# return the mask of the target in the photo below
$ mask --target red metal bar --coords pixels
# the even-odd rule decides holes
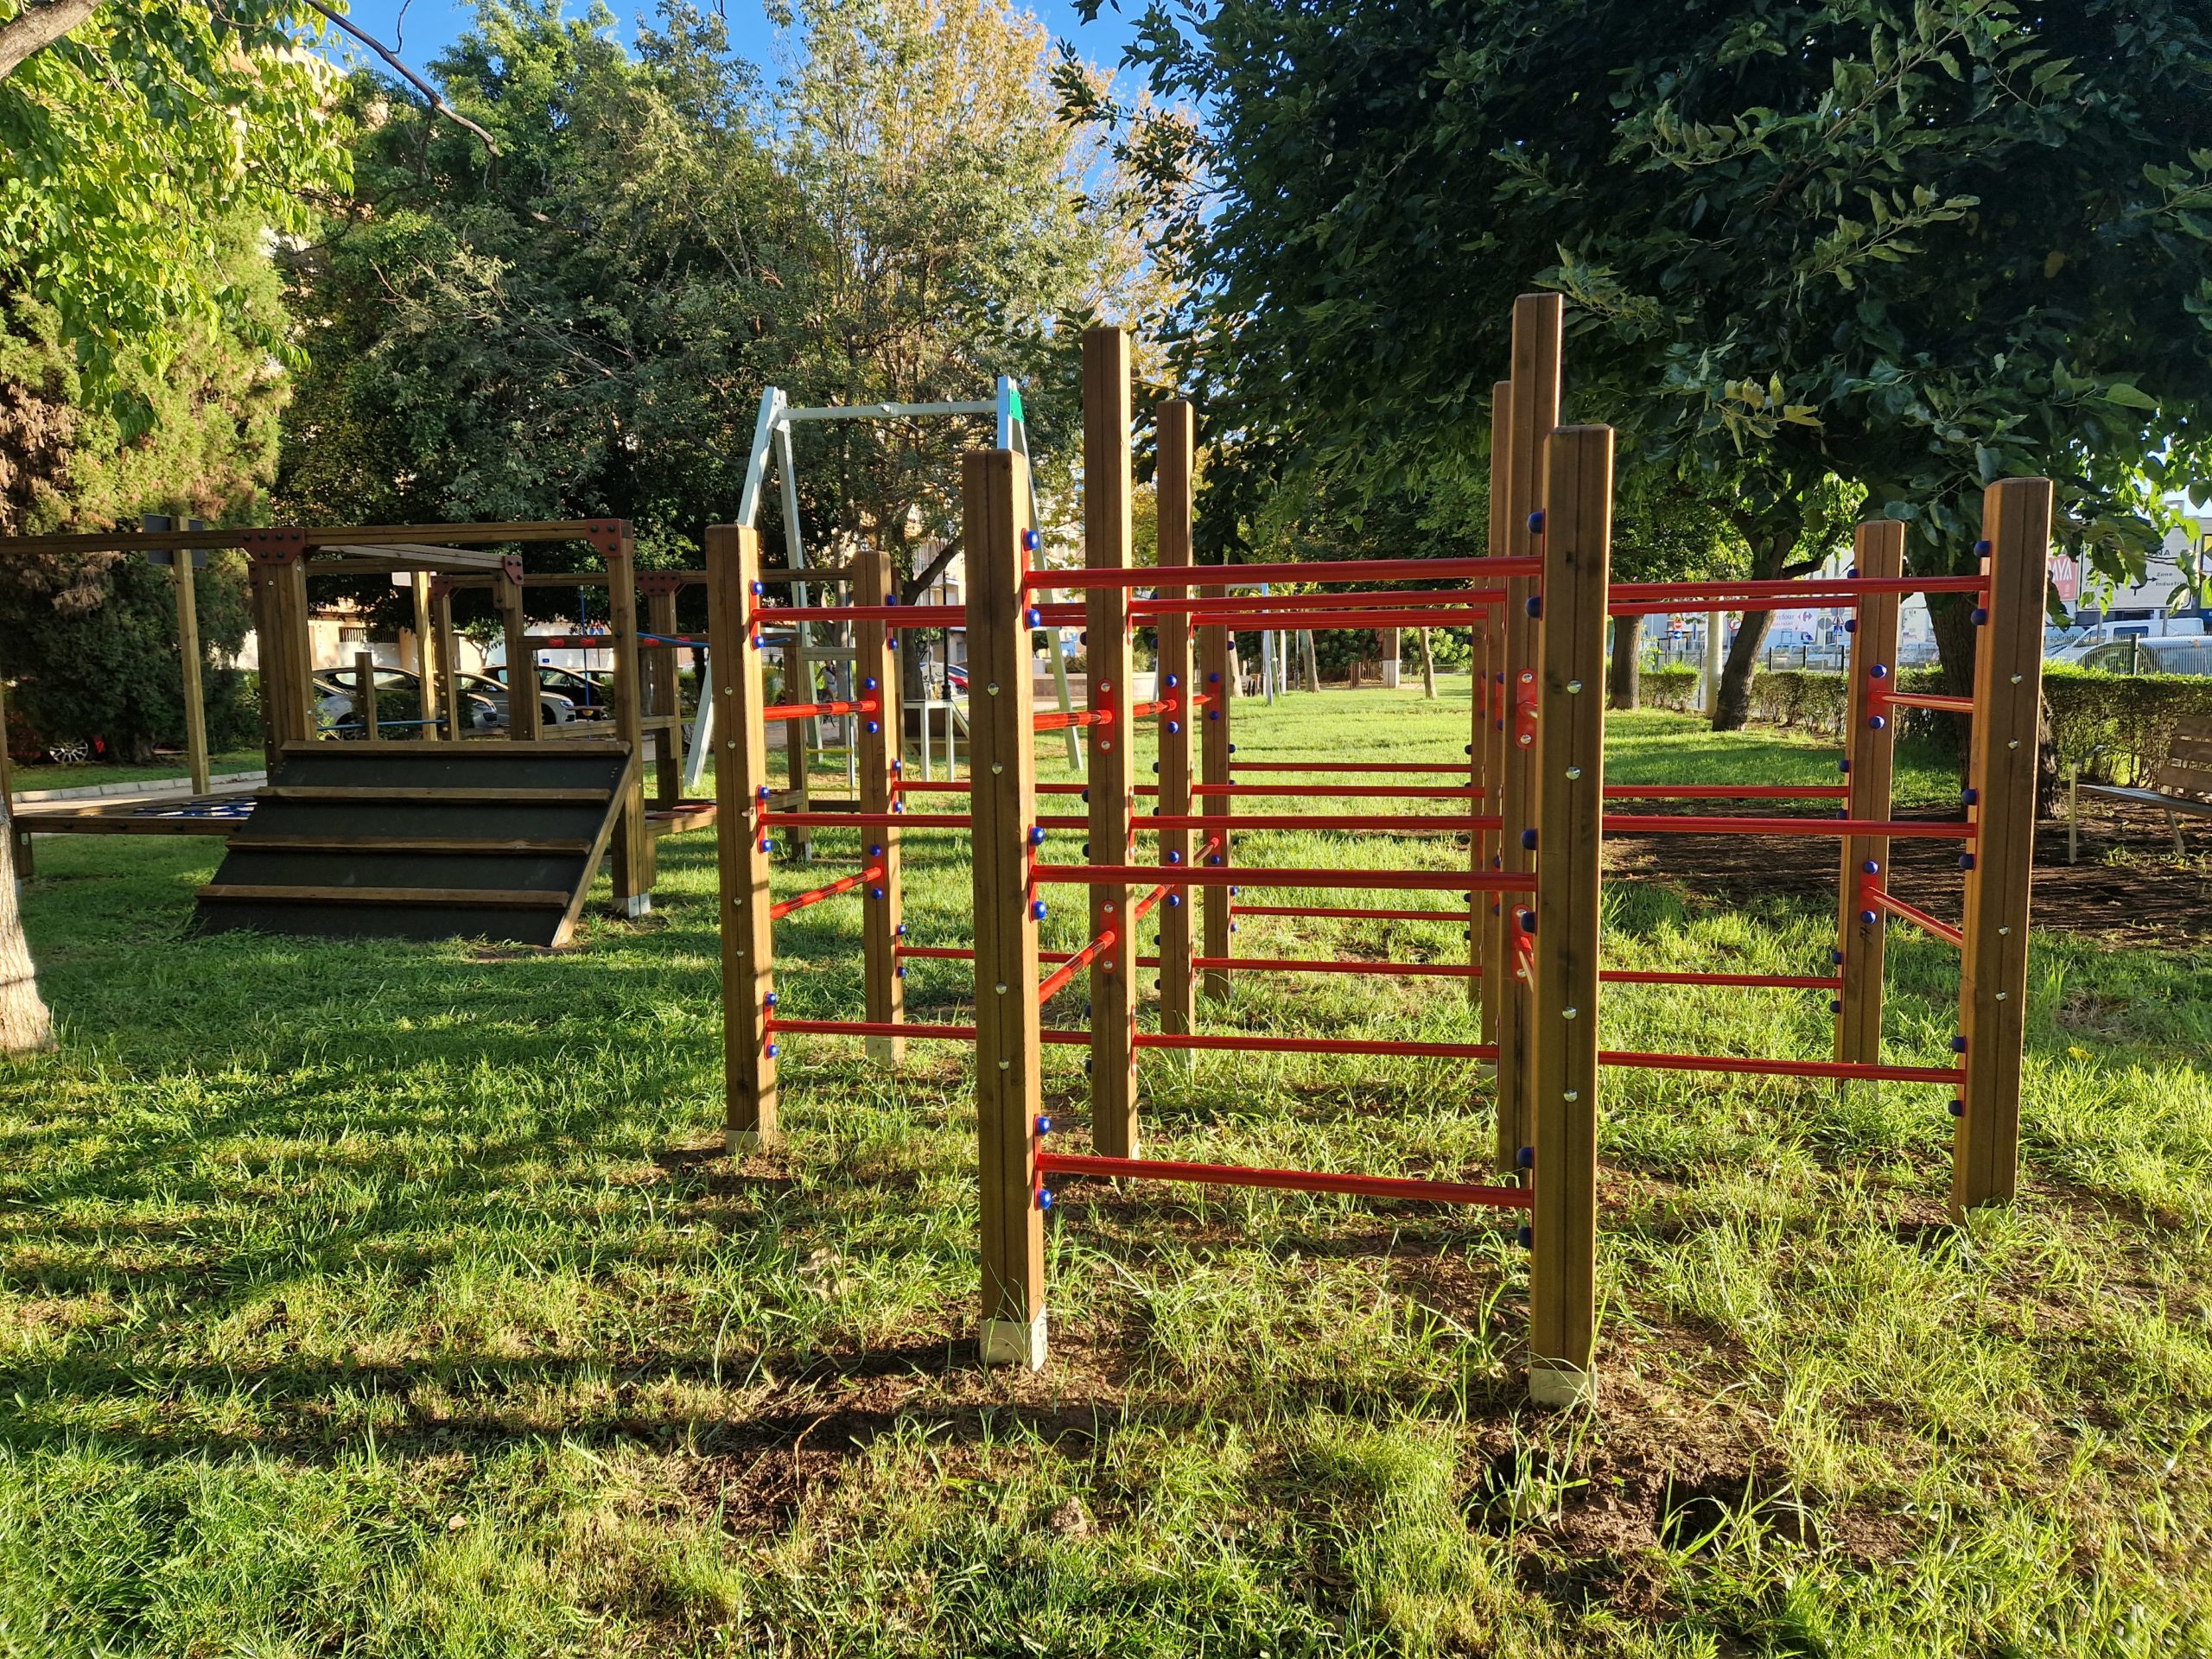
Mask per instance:
[[[1288,583],[1468,580],[1479,577],[1504,578],[1541,575],[1541,559],[1535,557],[1486,558],[1391,559],[1162,567],[1039,569],[1027,573],[1025,585],[1033,589],[1078,589],[1116,587],[1166,588]]]
[[[1481,798],[1485,791],[1479,786],[1301,785],[1278,785],[1200,783],[1192,785],[1191,793],[1195,797],[1214,796],[1255,798],[1433,799],[1438,800]],[[1468,819],[1455,817],[1450,820],[1465,824]]]
[[[1481,978],[1480,968],[1457,963],[1421,963],[1386,961],[1201,957],[1196,966],[1240,971],[1371,975],[1381,977],[1428,976],[1462,978]],[[1600,978],[1607,982],[1697,985],[1785,988],[1832,988],[1841,985],[1840,978],[1823,976],[1692,972],[1688,971],[1601,969]],[[1238,914],[1249,914],[1250,911],[1239,906]]]
[[[892,1036],[974,1042],[978,1028],[971,1025],[772,1018],[764,1023],[770,1035],[783,1033],[850,1036]],[[1088,1031],[1046,1029],[1039,1035],[1047,1045],[1079,1046],[1089,1043]]]
[[[1033,715],[1033,729],[1039,733],[1112,723],[1114,716],[1111,710],[1071,710],[1049,712]]]
[[[1675,601],[1674,608],[1688,612],[1738,607],[1715,602],[1732,595],[1821,599],[1829,596],[1852,597],[1893,594],[1981,592],[1988,586],[1986,575],[1937,576],[1907,575],[1893,578],[1855,577],[1821,577],[1805,579],[1720,580],[1705,582],[1637,582],[1611,584],[1610,595],[1628,601]]]
[[[1534,875],[1510,872],[1462,873],[1411,870],[1267,869],[1248,867],[1131,865],[1065,865],[1041,863],[1034,864],[1033,880],[1041,884],[1082,885],[1138,885],[1164,878],[1173,886],[1230,886],[1351,889],[1521,892],[1535,890]]]
[[[1929,913],[1873,886],[1865,884],[1860,890],[1861,900],[1872,907],[1913,923],[1929,934],[1955,948],[1963,948],[1963,934],[1961,929],[1941,921]]]
[[[1405,815],[1258,814],[1238,814],[1231,819],[1231,828],[1242,830],[1324,830],[1411,832],[1429,834],[1462,833],[1475,830],[1501,828],[1500,817],[1445,814]],[[1154,814],[1135,820],[1138,829],[1199,829],[1220,824],[1221,819],[1195,815]]]
[[[757,606],[747,619],[749,628],[798,621],[878,621],[894,627],[911,628],[964,627],[967,622],[965,605]]]
[[[1804,817],[1631,816],[1607,813],[1602,823],[1606,835],[1669,834],[1828,836],[1882,836],[1904,839],[1974,840],[1978,832],[1974,825],[1962,822],[1930,822]]]
[[[874,699],[866,699],[855,702],[830,702],[794,704],[770,704],[762,710],[762,720],[768,721],[858,713],[871,714],[878,712],[880,704]]]
[[[876,865],[838,880],[824,887],[771,906],[771,919],[779,919],[791,913],[856,889],[872,880],[880,880],[884,873],[882,868]]]
[[[1605,785],[1602,790],[1605,799],[1662,798],[1674,799],[1847,799],[1850,792],[1847,786],[1784,786],[1723,785]]]
[[[1195,626],[1224,626],[1240,632],[1267,630],[1319,631],[1415,627],[1467,627],[1480,619],[1471,614],[1440,608],[1308,613],[1262,607],[1257,602],[1249,610],[1204,615],[1192,619]]]
[[[1842,980],[1836,976],[1713,973],[1667,970],[1635,970],[1605,969],[1599,974],[1602,981],[1622,983],[1675,984],[1789,988],[1831,989],[1841,987]]]
[[[1972,696],[1904,693],[1882,695],[1877,701],[1886,705],[1971,715],[1975,712],[1975,704]]]
[[[1069,983],[1076,975],[1116,943],[1117,935],[1115,930],[1109,929],[1103,931],[1081,950],[1071,955],[1067,961],[1045,979],[1039,987],[1038,995],[1040,1004],[1049,1001]]]
[[[1469,761],[1428,763],[1394,762],[1281,761],[1239,760],[1232,763],[1235,770],[1242,772],[1323,772],[1352,773],[1462,773],[1469,771]]]
[[[1401,590],[1397,592],[1306,593],[1141,598],[1131,601],[1132,613],[1141,617],[1185,614],[1198,621],[1211,621],[1214,613],[1238,613],[1255,609],[1292,611],[1354,610],[1471,605],[1484,607],[1503,603],[1506,591],[1499,588]]]
[[[1495,1060],[1497,1046],[1475,1043],[1442,1043],[1332,1038],[1327,1039],[1275,1037],[1249,1033],[1222,1034],[1140,1033],[1136,1040],[1140,1047],[1179,1050],[1216,1050],[1236,1052],[1375,1055],[1452,1059]]]
[[[970,827],[970,814],[938,813],[867,813],[856,811],[765,811],[759,816],[765,825],[817,828],[860,827],[871,828],[945,829]],[[1073,825],[1088,821],[1071,817],[1067,822]]]
[[[1133,921],[1141,921],[1171,890],[1169,884],[1162,884],[1155,887],[1134,906]],[[1149,965],[1141,962],[1140,965]]]
[[[1160,1179],[1198,1184],[1349,1194],[1382,1198],[1465,1204],[1505,1209],[1529,1209],[1532,1204],[1532,1190],[1417,1179],[1338,1174],[1150,1159],[1135,1159],[1039,1152],[1035,1160],[1039,1173]]]
[[[1232,907],[1236,915],[1274,915],[1323,918],[1329,918],[1370,920],[1404,920],[1448,923],[1465,928],[1467,921],[1464,912],[1348,907],[1247,905],[1236,902]]]
[[[1916,1067],[1828,1061],[1791,1061],[1740,1057],[1677,1055],[1628,1051],[1599,1051],[1600,1065],[1628,1068],[1707,1071],[1740,1074],[1889,1081],[1959,1084],[1965,1076],[1962,1067]]]

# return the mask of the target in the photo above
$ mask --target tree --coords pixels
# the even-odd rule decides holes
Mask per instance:
[[[1135,54],[1160,93],[1196,101],[1209,117],[1197,156],[1216,193],[1166,238],[1192,288],[1184,334],[1211,397],[1293,451],[1402,478],[1460,463],[1485,419],[1514,292],[1548,285],[1571,297],[1568,417],[1616,424],[1628,468],[1680,480],[1722,505],[1761,578],[1809,570],[1859,511],[1906,518],[1918,569],[1971,569],[1982,484],[2002,474],[2044,472],[2056,480],[2066,537],[2109,572],[2139,567],[2163,517],[2161,493],[2205,477],[2211,407],[2212,54],[2201,8],[2181,0],[2092,0],[2027,12],[2005,0],[1718,0],[1658,8],[1625,0],[1482,0],[1429,9],[1229,0],[1186,23],[1156,5]],[[1740,724],[1764,619],[1753,616],[1732,650],[1717,724]],[[1965,674],[1972,636],[1955,607],[1937,607],[1948,673]],[[1192,161],[1136,130],[1125,141],[1170,181]]]
[[[13,1054],[49,1046],[51,1040],[51,1018],[36,985],[35,967],[22,926],[14,864],[15,843],[7,801],[0,797],[0,1054]]]

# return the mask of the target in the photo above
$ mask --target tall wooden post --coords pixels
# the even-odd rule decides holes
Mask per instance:
[[[660,723],[655,728],[655,806],[671,808],[681,798],[683,785],[682,729],[678,646],[656,644],[640,654],[650,665],[649,686],[652,713]],[[660,639],[674,638],[677,632],[677,581],[666,573],[646,573],[639,577],[640,588],[646,595],[649,631]]]
[[[442,720],[446,740],[457,742],[462,740],[466,727],[459,677],[458,639],[453,619],[452,589],[447,579],[440,575],[431,582],[431,601],[435,645],[435,677],[427,688],[423,718]]]
[[[1159,811],[1168,817],[1191,816],[1191,733],[1204,711],[1194,709],[1190,617],[1177,613],[1157,619],[1158,696],[1177,706],[1164,716],[1159,740]],[[1160,404],[1157,414],[1155,493],[1157,504],[1158,563],[1163,568],[1186,568],[1192,563],[1194,414],[1192,404],[1179,398]],[[1187,1034],[1195,1028],[1190,889],[1178,887],[1166,897],[1160,914],[1160,977],[1161,1030],[1171,1034]],[[1163,830],[1158,836],[1163,863],[1189,865],[1194,842],[1188,830]],[[1162,589],[1178,598],[1187,590]]]
[[[1534,771],[1540,819],[1529,1046],[1535,1132],[1530,1292],[1530,1398],[1543,1407],[1590,1403],[1594,1395],[1600,880],[1608,585],[1614,433],[1605,426],[1556,429],[1548,437],[1539,735]]]
[[[274,769],[286,743],[308,741],[316,734],[304,568],[304,533],[295,529],[269,528],[240,532],[248,556],[254,591],[261,694],[268,765]]]
[[[654,878],[654,847],[644,804],[643,713],[640,696],[634,536],[628,521],[594,521],[587,531],[609,576],[609,649],[613,658],[614,713],[617,734],[638,760],[627,799],[613,838],[613,901],[632,918],[649,913]]]
[[[1978,834],[1969,846],[1966,886],[1961,1020],[1965,1077],[1955,1137],[1951,1202],[1954,1213],[2016,1197],[2021,1070],[2026,1014],[2028,940],[2040,709],[2043,621],[2052,513],[2052,485],[2044,479],[2010,479],[1985,492],[1983,518],[1989,588],[1978,610],[1969,802]]]
[[[353,662],[355,678],[355,718],[361,723],[363,741],[382,742],[380,711],[372,652],[362,649],[355,653]]]
[[[431,598],[432,572],[418,569],[409,572],[416,645],[414,670],[417,677],[420,706],[416,713],[423,723],[417,728],[420,738],[435,741],[441,734],[440,707],[434,675],[434,645],[435,618]]]
[[[1200,781],[1222,786],[1230,782],[1230,748],[1236,677],[1232,638],[1224,626],[1200,622],[1196,626],[1198,660],[1197,692],[1208,699],[1200,731]],[[1202,957],[1218,960],[1231,957],[1233,897],[1227,887],[1210,886],[1203,889]],[[1211,866],[1228,866],[1233,855],[1230,830],[1233,801],[1226,795],[1211,792],[1202,798],[1198,815],[1211,821],[1198,836],[1202,845],[1211,845],[1203,861]],[[1231,974],[1227,969],[1211,967],[1202,970],[1202,990],[1209,999],[1225,1001],[1231,993]],[[1208,597],[1227,594],[1226,587],[1211,587],[1202,590]]]
[[[541,709],[534,650],[527,639],[527,623],[523,607],[522,560],[515,555],[507,555],[494,579],[495,601],[501,617],[507,675],[508,737],[514,741],[536,741],[541,736]]]
[[[1088,703],[1101,720],[1086,728],[1090,859],[1102,865],[1135,862],[1132,659],[1129,589],[1117,586],[1089,589],[1086,594]],[[1136,1156],[1136,966],[1140,950],[1135,925],[1135,887],[1096,885],[1089,891],[1089,938],[1113,931],[1117,939],[1090,965],[1091,1139],[1098,1154],[1121,1157]],[[1129,334],[1120,327],[1088,328],[1084,338],[1084,502],[1087,568],[1125,570],[1132,563],[1131,359]]]
[[[980,1351],[982,1363],[1042,1367],[1046,1347],[1042,1220],[1035,1165],[1041,1091],[1037,925],[1040,905],[1031,876],[1035,806],[1033,702],[1023,540],[1030,528],[1026,461],[1013,451],[968,453],[963,461],[963,528],[968,556],[973,897],[977,1037],[976,1065],[982,1236]]]
[[[1507,504],[1507,555],[1534,557],[1544,551],[1548,441],[1559,419],[1562,306],[1557,295],[1520,296],[1514,308]],[[1504,736],[1498,774],[1501,868],[1525,873],[1535,867],[1535,789],[1532,772],[1541,703],[1538,690],[1541,632],[1529,605],[1541,593],[1536,582],[1509,577],[1503,625]],[[1500,905],[1490,959],[1497,965],[1498,1147],[1503,1163],[1533,1139],[1525,965],[1529,943],[1522,921],[1522,906],[1509,900]]]
[[[757,531],[748,526],[709,525],[704,542],[709,594],[711,685],[702,690],[714,697],[721,953],[722,980],[727,1146],[733,1157],[779,1143],[777,1046],[767,1028],[774,998],[770,857],[765,850],[767,771],[762,656],[758,630],[750,622],[760,563]]]
[[[1862,595],[1854,615],[1849,664],[1845,742],[1847,810],[1853,819],[1885,822],[1891,817],[1896,729],[1894,718],[1881,704],[1881,693],[1896,689],[1902,595]],[[1883,1017],[1886,918],[1866,902],[1866,889],[1887,887],[1890,847],[1887,836],[1845,836],[1840,851],[1837,959],[1842,982],[1835,1004],[1835,1057],[1845,1063],[1873,1064],[1879,1059]],[[1863,577],[1893,579],[1902,575],[1905,525],[1896,520],[1859,524],[1854,536],[1855,567]]]
[[[200,639],[197,617],[195,563],[203,556],[199,550],[181,548],[169,550],[176,613],[187,763],[193,793],[204,796],[212,787],[205,714]],[[142,517],[142,528],[149,532],[168,531],[175,527],[169,516],[148,514]],[[204,527],[194,519],[187,526],[194,531]]]
[[[1483,791],[1470,804],[1471,815],[1491,817],[1498,814],[1506,739],[1504,651],[1506,625],[1501,608],[1491,607],[1475,623],[1469,770],[1471,783]],[[1479,999],[1479,1041],[1492,1046],[1497,1043],[1498,1014],[1512,970],[1510,957],[1499,956],[1509,896],[1477,890],[1469,894],[1470,964],[1477,972],[1469,981],[1470,997]],[[1509,550],[1511,382],[1500,381],[1492,389],[1490,516],[1486,556],[1503,557]],[[1501,869],[1499,830],[1480,828],[1471,833],[1471,868],[1478,874]],[[1497,1166],[1510,1170],[1517,1146],[1506,1145],[1514,1127],[1502,1109],[1497,1124]]]
[[[877,701],[876,713],[857,716],[858,808],[862,815],[893,814],[903,741],[899,662],[892,630],[880,620],[855,622],[855,688],[860,699]],[[903,906],[901,832],[889,825],[859,830],[867,854],[862,868],[876,867],[881,874],[862,889],[863,967],[866,1018],[871,1023],[903,1023],[903,968],[896,962]],[[853,560],[856,605],[881,607],[896,603],[896,585],[889,554],[879,548],[859,550]],[[870,1058],[895,1066],[905,1059],[905,1039],[872,1035],[865,1040]]]

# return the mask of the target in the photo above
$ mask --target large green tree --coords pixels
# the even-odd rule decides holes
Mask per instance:
[[[1630,467],[1679,482],[1721,507],[1761,576],[1808,569],[1856,510],[1907,518],[1916,569],[1953,569],[1971,559],[1981,485],[2005,474],[2045,473],[2057,480],[2065,535],[2113,574],[2139,566],[2160,514],[2159,494],[2205,477],[2211,410],[2212,49],[2202,7],[2180,0],[2092,0],[2031,10],[2001,0],[1470,0],[1427,6],[1225,0],[1185,16],[1154,7],[1138,53],[1160,92],[1196,103],[1207,117],[1195,158],[1140,132],[1131,151],[1203,169],[1211,189],[1164,243],[1192,284],[1185,349],[1226,424],[1270,435],[1276,454],[1390,480],[1464,467],[1478,447],[1515,292],[1550,286],[1570,296],[1568,415],[1618,425]],[[1719,719],[1739,723],[1764,624],[1754,617],[1732,651]],[[1964,672],[1971,636],[1948,606],[1937,616],[1948,666]]]

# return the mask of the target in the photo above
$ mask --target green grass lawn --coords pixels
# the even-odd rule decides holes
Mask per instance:
[[[12,768],[12,787],[18,791],[75,788],[106,784],[162,782],[186,779],[190,773],[181,756],[160,758],[146,766],[104,763],[17,765]],[[260,749],[228,752],[210,755],[210,772],[214,776],[262,769],[265,760]]]
[[[1497,1216],[1279,1193],[1070,1185],[1052,1216],[1051,1367],[1036,1378],[975,1368],[974,1146],[965,1051],[927,1044],[893,1077],[844,1039],[791,1038],[783,1052],[789,1151],[736,1166],[721,1157],[712,836],[664,842],[657,913],[636,925],[595,918],[569,952],[182,936],[193,892],[220,851],[201,841],[46,839],[25,911],[62,1045],[0,1071],[0,1655],[2172,1655],[2212,1648],[2212,950],[2117,950],[2083,935],[2040,936],[2033,959],[2022,1202],[1956,1228],[1944,1216],[1949,1130],[1942,1090],[1611,1072],[1604,1104],[1602,1395],[1596,1413],[1544,1416],[1522,1404],[1526,1262]],[[1146,1151],[1216,1160],[1479,1175],[1491,1136],[1483,1085],[1461,1069],[1409,1059],[1148,1055]],[[1608,888],[1608,962],[1799,969],[1824,963],[1834,906],[1620,882]],[[1243,712],[1241,759],[1458,759],[1467,737],[1461,696],[1332,692]],[[1830,1021],[1820,992],[1611,988],[1607,1046],[1825,1057]],[[1450,982],[1243,977],[1211,1028],[1461,1039],[1471,1018]],[[1833,753],[1770,734],[1718,738],[1679,716],[1616,721],[1617,778],[1825,782]],[[830,903],[779,925],[785,1013],[856,1015],[858,907]],[[1955,956],[1901,931],[1891,947],[1890,1058],[1935,1061],[1955,1027]],[[1242,953],[1459,957],[1458,925],[1248,919]],[[961,842],[921,833],[908,842],[913,938],[965,943],[970,908]],[[1456,867],[1450,844],[1281,833],[1242,842],[1255,861]],[[913,1018],[955,1019],[968,1004],[964,964],[919,963],[908,982]],[[1084,1147],[1080,1051],[1047,1050],[1047,1087],[1071,1147]],[[1901,798],[1955,799],[1955,778],[1919,760]],[[1054,906],[1046,943],[1079,944],[1071,904]],[[1079,988],[1052,1006],[1054,1023],[1081,1023]],[[817,837],[827,864],[855,850],[840,831]]]

